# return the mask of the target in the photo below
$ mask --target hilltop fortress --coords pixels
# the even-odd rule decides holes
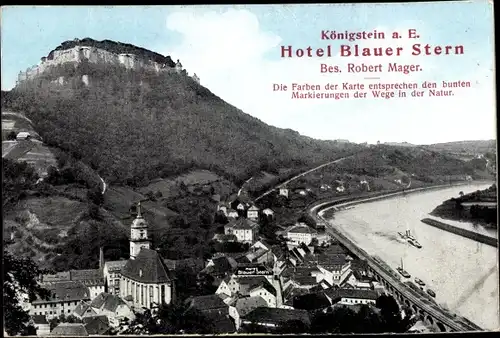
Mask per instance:
[[[29,68],[24,72],[20,71],[16,85],[18,85],[27,80],[33,79],[46,71],[51,67],[68,63],[73,63],[78,64],[84,61],[96,64],[101,64],[120,65],[128,69],[138,70],[145,69],[154,71],[158,73],[163,72],[173,72],[182,73],[188,75],[178,59],[175,64],[169,56],[165,56],[140,47],[108,40],[98,41],[88,38],[84,39],[75,39],[71,41],[66,41],[49,53],[46,57],[42,57],[38,65],[35,65]],[[192,77],[198,84],[201,80],[195,73]]]

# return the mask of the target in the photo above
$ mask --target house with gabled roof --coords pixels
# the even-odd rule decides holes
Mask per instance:
[[[342,304],[346,305],[363,304],[375,304],[377,299],[379,295],[376,291],[372,290],[350,289],[341,289],[333,288],[324,291],[325,295],[329,298],[332,304]]]
[[[50,325],[44,315],[35,315],[31,316],[31,321],[34,326],[36,330],[36,335],[39,336],[45,336],[49,335],[50,331]]]
[[[237,242],[237,237],[233,234],[229,234],[229,235],[217,233],[215,233],[212,239],[215,241],[222,243],[229,242]]]
[[[342,287],[345,285],[350,285],[354,288],[359,289],[373,289],[372,280],[373,279],[365,275],[363,275],[357,270],[353,270],[351,269],[348,274],[346,278],[344,279],[340,285]]]
[[[272,209],[268,208],[267,208],[262,211],[262,214],[269,218],[273,218],[274,216],[274,211]]]
[[[324,292],[316,292],[314,293],[309,293],[302,295],[295,296],[293,299],[293,307],[296,309],[300,309],[310,311],[314,311],[323,310],[330,307],[332,304],[329,299]]]
[[[277,307],[277,296],[278,298],[277,292],[274,286],[272,285],[267,281],[259,284],[255,286],[249,290],[248,295],[251,297],[260,297],[264,299],[267,307]]]
[[[202,270],[205,266],[205,261],[201,258],[194,258],[172,259],[165,259],[167,258],[163,259],[163,260],[168,269],[173,272],[180,269],[190,269],[193,271],[198,272]]]
[[[81,319],[98,315],[98,313],[95,309],[90,306],[90,302],[82,300],[78,304],[72,313],[75,317]]]
[[[236,328],[229,315],[229,307],[218,295],[214,294],[212,295],[207,295],[187,298],[186,302],[189,308],[185,312],[195,309],[200,312],[212,323],[216,334],[223,333],[232,333],[236,332]]]
[[[227,210],[227,215],[225,216],[229,219],[234,219],[232,220],[239,218],[239,214],[238,211],[235,210],[231,208]]]
[[[296,310],[277,308],[259,307],[242,317],[241,321],[242,325],[257,325],[269,328],[276,328],[284,326],[293,321],[298,321],[302,323],[307,327],[311,324],[309,313],[304,310]]]
[[[293,310],[293,299],[297,296],[307,294],[311,292],[310,289],[302,288],[300,288],[292,284],[288,284],[283,290],[283,296],[282,294],[284,308],[292,308]]]
[[[43,315],[48,318],[57,317],[63,314],[67,315],[73,312],[81,300],[90,301],[90,292],[88,288],[79,281],[67,281],[65,282],[61,282],[49,284],[41,284],[44,288],[50,291],[51,295],[49,299],[44,299],[38,298],[31,302],[31,306],[29,310],[29,315]]]
[[[284,232],[283,236],[289,240],[290,240],[292,244],[297,245],[303,243],[307,245],[311,244],[313,238],[318,238],[318,232],[314,229],[303,223],[299,223],[290,227]]]
[[[50,336],[70,336],[74,337],[83,336],[89,336],[89,334],[85,327],[86,326],[82,323],[60,323],[51,331]]]
[[[333,285],[338,285],[342,284],[347,277],[350,271],[351,271],[350,266],[351,260],[349,256],[344,254],[340,254],[322,253],[317,256],[318,261],[317,265],[323,274],[323,278],[329,283]]]
[[[217,206],[217,211],[220,212],[222,212],[227,218],[229,210],[231,210],[231,206],[230,203],[226,202],[219,202]]]
[[[255,205],[253,205],[249,207],[247,211],[247,218],[251,220],[256,221],[259,219],[259,213],[260,209]]]
[[[211,295],[206,295],[193,297],[189,297],[186,301],[188,305],[188,309],[191,308],[195,309],[203,313],[212,313],[214,312],[219,313],[228,314],[228,305],[224,303],[222,299],[215,294],[209,294]]]
[[[215,292],[215,294],[222,298],[224,300],[233,295],[233,289],[234,288],[230,287],[229,283],[231,280],[231,276],[226,276],[228,277],[223,278]]]
[[[92,317],[87,317],[83,318],[83,323],[85,327],[85,328],[89,335],[106,335],[110,333],[111,327],[107,316],[94,316]]]
[[[259,248],[269,250],[271,250],[272,246],[272,245],[268,243],[265,239],[261,238],[260,237],[257,241],[250,246],[250,249],[255,248]]]
[[[31,138],[31,136],[29,132],[21,131],[23,132],[19,132],[16,136],[16,140],[19,141],[30,140]]]
[[[237,329],[239,329],[241,325],[241,317],[245,316],[246,314],[259,307],[266,307],[267,303],[262,297],[258,296],[250,297],[252,296],[242,296],[233,299],[229,304],[229,314],[233,319],[235,323]]]
[[[271,267],[274,267],[275,259],[275,257],[272,251],[266,248],[259,247],[259,248],[255,247],[251,247],[247,252],[246,256],[249,262],[259,264],[264,264]]]
[[[107,293],[102,293],[97,297],[90,303],[90,307],[99,315],[103,315],[107,317],[111,326],[115,327],[119,326],[119,323],[127,317],[131,322],[135,317],[135,316],[130,306],[123,299],[118,296]]]
[[[232,276],[223,280],[217,289],[216,294],[224,293],[231,297],[238,295],[249,295],[251,291],[255,290],[258,287],[265,284],[269,284],[273,289],[274,287],[268,278],[272,278],[272,276],[254,275],[241,275],[233,274]]]
[[[237,268],[237,263],[233,257],[228,256],[224,255],[215,256],[209,259],[204,269],[200,273],[208,274],[213,277],[217,280],[225,277],[232,274]]]
[[[289,190],[285,187],[280,187],[278,190],[278,194],[281,196],[287,197],[288,199],[289,195]]]
[[[45,285],[68,282],[70,281],[79,282],[86,286],[89,290],[89,294],[91,299],[92,299],[105,290],[106,285],[102,269],[83,269],[81,270],[71,270],[62,272],[58,272],[54,274],[45,274],[41,276],[40,282]]]
[[[224,226],[224,234],[234,234],[237,238],[239,242],[253,244],[257,239],[258,232],[259,228],[259,225],[251,220],[244,218],[240,218],[236,220],[229,223]]]
[[[243,194],[239,194],[241,195],[232,195],[228,200],[232,209],[235,209],[239,211],[243,212],[250,207],[250,203],[251,201],[249,197]]]

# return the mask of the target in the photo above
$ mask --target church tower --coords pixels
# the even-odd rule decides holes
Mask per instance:
[[[148,223],[144,219],[141,214],[141,206],[140,201],[137,206],[137,217],[133,222],[131,227],[130,248],[130,259],[135,259],[139,253],[142,248],[150,249],[150,241],[148,237]]]

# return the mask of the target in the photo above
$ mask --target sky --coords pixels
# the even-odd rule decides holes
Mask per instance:
[[[486,0],[466,2],[363,4],[208,6],[3,6],[1,13],[1,76],[2,91],[14,87],[18,72],[36,64],[63,41],[88,37],[98,40],[106,39],[134,44],[180,60],[190,75],[195,73],[201,78],[201,84],[229,103],[270,125],[296,130],[303,135],[319,139],[346,139],[356,143],[397,142],[426,144],[464,140],[496,139],[493,6]],[[471,88],[454,88],[454,96],[444,97],[412,97],[410,89],[406,98],[376,99],[367,87],[371,84],[412,82],[419,83],[435,81],[439,87],[442,82],[470,81]],[[367,99],[354,98],[352,90],[349,99],[292,99],[292,83],[325,85],[330,84],[365,84]],[[340,45],[350,45],[352,49],[357,44],[361,48],[402,47],[401,56],[374,56],[344,57],[339,55]],[[332,57],[281,58],[281,46],[323,48],[332,45]],[[435,46],[463,45],[464,53],[460,55],[411,56],[412,46],[416,43]],[[385,32],[385,39],[343,40],[321,40],[321,31],[354,32],[370,31]],[[388,63],[421,65],[422,71],[405,74],[387,71]],[[375,74],[347,72],[349,64],[382,65],[382,72]],[[321,64],[338,65],[342,73],[321,73]],[[273,84],[286,84],[289,91],[273,91]],[[408,29],[416,29],[419,39],[408,39]],[[393,31],[402,34],[402,39],[392,39]]]

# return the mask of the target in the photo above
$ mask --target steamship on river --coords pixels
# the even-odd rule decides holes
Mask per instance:
[[[410,230],[406,230],[406,232],[405,233],[399,232],[398,233],[402,239],[407,241],[410,244],[420,249],[422,246],[416,239],[413,235],[412,237]]]

